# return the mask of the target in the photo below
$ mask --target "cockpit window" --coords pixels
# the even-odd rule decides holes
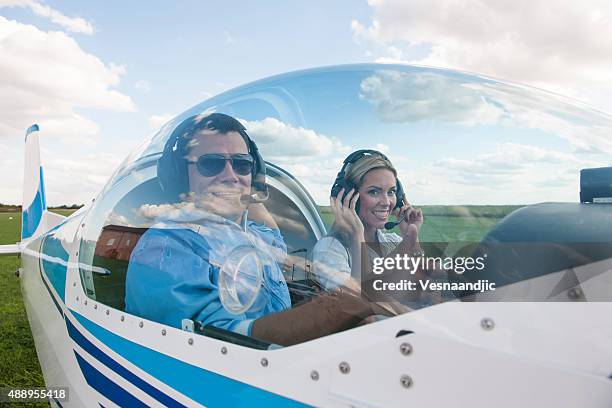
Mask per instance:
[[[292,74],[259,82],[213,98],[172,120],[128,157],[87,217],[79,258],[83,286],[89,296],[112,307],[156,322],[253,347],[294,344],[448,301],[561,301],[590,300],[586,283],[610,269],[612,213],[605,184],[587,204],[579,201],[581,169],[609,166],[611,118],[572,106],[547,94],[473,76],[423,68],[362,66]],[[583,187],[605,172],[583,175]],[[567,279],[567,270],[577,275],[575,280]],[[600,301],[601,291],[590,294]]]

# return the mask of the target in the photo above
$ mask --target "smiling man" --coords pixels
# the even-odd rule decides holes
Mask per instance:
[[[253,203],[254,197],[267,195],[265,184],[265,165],[255,145],[240,122],[227,115],[216,113],[207,116],[197,115],[186,119],[173,131],[158,162],[158,181],[171,202],[139,240],[131,255],[126,280],[126,311],[156,321],[180,328],[183,319],[197,320],[203,325],[210,325],[250,336],[253,321],[258,317],[290,308],[291,304],[288,290],[280,268],[286,248],[277,225],[261,203]],[[233,250],[242,246],[254,246],[259,250],[272,256],[263,273],[264,286],[267,294],[260,308],[239,314],[231,314],[222,306],[218,288],[219,270]]]

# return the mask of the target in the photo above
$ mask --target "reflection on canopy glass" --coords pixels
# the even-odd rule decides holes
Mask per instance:
[[[482,77],[442,70],[399,66],[361,65],[292,73],[248,84],[203,102],[164,125],[152,138],[144,141],[123,163],[89,213],[80,252],[82,282],[88,295],[115,308],[178,328],[191,321],[199,332],[260,348],[272,344],[289,345],[451,300],[557,301],[608,300],[609,288],[601,283],[611,268],[612,206],[601,202],[579,203],[581,169],[612,166],[612,118],[543,92]],[[610,178],[608,169],[583,174],[583,186]],[[603,201],[612,196],[603,183],[589,201]],[[330,191],[337,178],[347,183],[342,194],[330,199]],[[352,151],[374,149],[350,163],[342,163]],[[477,290],[476,282],[494,283],[495,289]],[[399,218],[401,222],[386,229],[384,225]],[[352,187],[360,196],[347,194]]]

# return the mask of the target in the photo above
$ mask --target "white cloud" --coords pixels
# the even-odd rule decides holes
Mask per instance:
[[[537,129],[568,141],[576,152],[612,154],[612,131],[611,118],[605,115],[558,96],[537,90],[488,80],[466,81],[460,76],[432,71],[415,70],[414,72],[404,72],[382,68],[363,80],[360,85],[360,98],[371,104],[380,120],[384,122],[414,122],[423,120],[449,122],[463,126],[496,125],[507,128],[530,129]]]
[[[83,146],[99,144],[97,124],[79,112],[80,108],[98,108],[119,111],[131,111],[136,108],[130,97],[116,90],[121,78],[125,73],[125,67],[114,63],[105,64],[96,57],[83,51],[74,39],[62,32],[45,32],[33,26],[6,19],[0,15],[0,119],[0,146],[10,151],[9,156],[0,161],[0,173],[14,175],[0,185],[0,197],[6,202],[21,202],[20,178],[23,166],[23,140],[25,129],[36,122],[41,128],[41,147],[52,145],[50,155],[42,157],[48,185],[54,185],[47,193],[49,203],[64,204],[66,200],[83,203],[89,201],[99,190],[117,164],[116,155],[107,159],[98,155],[89,157]],[[83,164],[53,161],[52,157],[66,156],[68,150],[73,157],[82,156]]]
[[[169,121],[176,116],[175,114],[167,113],[161,113],[163,114],[153,115],[148,118],[148,120],[149,126],[153,129],[158,129]]]
[[[430,165],[408,171],[400,171],[400,177],[415,202],[431,204],[526,204],[547,201],[576,201],[579,188],[579,172],[581,168],[596,167],[607,164],[580,158],[573,154],[543,148],[538,146],[513,143],[499,143],[491,151],[466,158],[448,158],[437,160]]]
[[[351,28],[355,40],[381,61],[392,62],[405,62],[454,68],[483,73],[546,88],[574,96],[612,110],[612,100],[609,96],[612,85],[612,3],[601,0],[572,1],[568,0],[555,2],[553,7],[547,0],[522,0],[511,2],[496,2],[460,0],[445,0],[434,2],[422,0],[407,1],[397,0],[369,0],[374,15],[370,22],[352,21]],[[603,85],[608,92],[600,91]]]
[[[413,73],[382,69],[362,81],[360,97],[373,105],[374,109],[381,120],[387,122],[402,122],[424,120],[440,120],[466,124],[480,123],[478,124],[496,123],[503,114],[502,110],[486,100],[484,93],[474,89],[458,80],[453,80],[447,76],[439,75],[432,72],[420,73]]]
[[[162,204],[158,205],[142,204],[137,210],[137,214],[141,217],[149,219],[155,219],[166,215],[171,212],[180,210],[180,207],[176,204]]]
[[[91,136],[97,132],[97,127],[92,122],[75,112],[75,108],[88,107],[104,108],[120,111],[129,111],[134,109],[134,105],[130,97],[114,89],[119,83],[121,77],[125,72],[125,68],[114,64],[106,65],[96,57],[83,51],[74,39],[61,32],[44,32],[33,26],[6,19],[0,16],[0,87],[3,97],[0,101],[0,129],[3,137],[16,132],[20,134],[35,121],[48,131],[57,128],[58,134],[50,133],[55,136],[65,136],[68,132],[84,137]],[[47,128],[47,122],[53,123]]]
[[[149,92],[151,88],[150,83],[149,81],[143,80],[138,80],[134,85],[135,89],[145,94]]]
[[[71,32],[80,33],[90,35],[94,34],[94,29],[91,23],[80,17],[67,17],[62,13],[44,4],[44,3],[32,0],[0,0],[0,7],[29,7],[36,15],[50,19],[53,23],[57,24]]]
[[[109,153],[87,153],[74,156],[66,154],[56,154],[55,149],[42,149],[41,158],[44,167],[47,198],[48,203],[63,203],[67,200],[78,203],[88,203],[97,195],[108,180],[112,172],[120,163],[122,157]]]
[[[259,121],[242,121],[251,137],[256,140],[259,148],[265,157],[278,160],[294,160],[297,158],[318,158],[329,155],[336,152],[346,152],[347,148],[336,138],[320,134],[313,130],[300,127],[295,127],[280,121],[274,118],[269,117]]]
[[[303,184],[314,198],[317,203],[328,204],[329,191],[346,155],[353,149],[349,146],[345,145],[337,138],[321,134],[311,129],[296,127],[273,118],[268,117],[260,121],[251,121],[241,120],[250,136],[255,140],[265,160],[276,164],[289,172]]]

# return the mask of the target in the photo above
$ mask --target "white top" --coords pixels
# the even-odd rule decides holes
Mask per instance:
[[[346,283],[351,276],[351,269],[352,261],[350,253],[344,245],[336,238],[332,236],[325,236],[318,241],[313,249],[313,262],[312,266],[314,274],[318,280],[325,289],[331,290]],[[402,237],[395,233],[390,233],[377,230],[377,237],[383,256],[390,254],[402,241]],[[370,259],[381,256],[368,247],[368,255]]]

